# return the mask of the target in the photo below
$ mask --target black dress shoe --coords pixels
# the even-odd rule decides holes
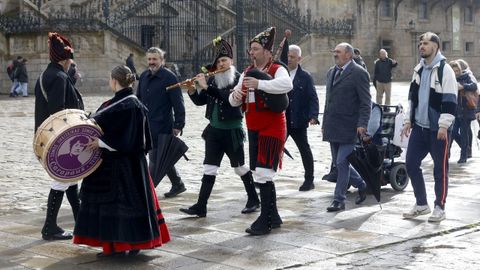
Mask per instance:
[[[345,210],[345,204],[342,202],[333,201],[331,205],[328,207],[327,208],[327,212],[337,212],[343,210]]]
[[[42,238],[45,240],[50,240],[48,241],[55,240],[69,240],[73,238],[73,236],[71,232],[68,232],[64,231],[54,234],[48,235],[42,234]]]
[[[168,198],[174,197],[181,193],[185,192],[186,190],[185,186],[182,182],[182,184],[172,186],[172,187],[169,192],[165,193],[164,196]]]
[[[458,164],[462,164],[467,162],[467,159],[465,158],[460,158],[457,162]]]
[[[323,180],[325,180],[329,182],[336,183],[338,174],[337,174],[336,170],[335,172],[330,172],[330,173],[323,176],[322,179]]]
[[[359,189],[358,191],[358,195],[355,201],[355,205],[356,203],[357,205],[362,203],[366,199],[367,195],[366,193],[367,189],[365,188],[363,189]]]
[[[258,204],[256,204],[250,207],[246,207],[241,210],[242,215],[243,214],[246,214],[255,212],[259,207],[260,209],[260,205]]]
[[[305,180],[303,184],[299,187],[299,191],[306,191],[313,190],[315,187],[314,183],[312,182],[314,181],[309,181]]]
[[[186,214],[201,217],[206,217],[206,209],[200,209],[202,208],[197,205],[199,204],[195,204],[188,208],[181,208],[178,210]]]

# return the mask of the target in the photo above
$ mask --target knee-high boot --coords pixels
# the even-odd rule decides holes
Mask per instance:
[[[272,229],[279,228],[283,222],[278,212],[277,205],[277,199],[275,185],[272,181],[272,222]]]
[[[60,207],[63,199],[64,193],[63,191],[59,191],[51,189],[49,194],[48,201],[47,205],[46,218],[44,226],[42,230],[42,238],[45,240],[65,240],[72,239],[73,235],[69,232],[66,232],[57,225],[57,218]]]
[[[65,192],[70,205],[71,205],[72,210],[75,221],[77,220],[78,213],[80,206],[80,202],[78,194],[78,185],[73,185],[69,187]]]
[[[252,223],[250,227],[246,229],[246,232],[253,235],[262,235],[270,233],[272,224],[272,218],[273,200],[272,202],[273,194],[272,196],[273,188],[273,182],[269,181],[268,182],[259,184],[260,188],[261,206],[261,211],[260,215],[257,220]]]
[[[207,203],[214,185],[216,176],[212,175],[203,175],[202,182],[197,203],[188,208],[181,208],[179,209],[180,211],[189,215],[195,215],[199,217],[206,217],[207,209]]]
[[[241,176],[248,198],[245,208],[240,212],[243,214],[251,213],[253,212],[260,207],[260,202],[254,184],[253,176],[251,171],[248,171],[245,175]]]

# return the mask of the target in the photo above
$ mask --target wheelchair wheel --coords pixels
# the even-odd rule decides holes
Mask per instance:
[[[392,164],[392,166],[390,171],[389,180],[391,185],[394,190],[399,191],[403,191],[407,186],[409,182],[409,177],[408,177],[405,164],[400,162],[399,162]]]

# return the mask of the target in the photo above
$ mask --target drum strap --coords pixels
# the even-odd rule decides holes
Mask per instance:
[[[95,113],[94,113],[89,117],[91,118],[95,117],[99,115],[105,111],[111,108],[129,98],[139,99],[133,94],[130,95],[125,97],[115,102],[100,110]]]
[[[44,72],[43,71],[40,75],[40,79],[39,77],[40,82],[40,86],[43,96],[48,103],[48,101],[47,94],[44,88],[43,83],[43,76]]]

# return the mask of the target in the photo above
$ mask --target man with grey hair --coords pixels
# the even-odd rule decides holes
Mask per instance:
[[[448,180],[449,140],[456,111],[458,86],[453,69],[445,63],[446,59],[440,51],[440,39],[435,33],[427,32],[420,36],[418,48],[422,60],[414,69],[413,76],[409,92],[409,110],[401,136],[410,137],[406,157],[406,166],[407,172],[410,177],[416,200],[415,204],[410,211],[403,213],[404,219],[411,219],[431,213],[427,200],[425,184],[421,166],[422,161],[430,152],[434,165],[433,170],[435,195],[434,210],[428,221],[433,222],[439,222],[445,219],[445,205],[448,188]]]
[[[373,83],[376,88],[377,93],[376,96],[376,103],[382,105],[380,104],[391,105],[391,91],[392,73],[392,69],[398,65],[397,61],[390,58],[388,58],[388,52],[384,49],[380,49],[379,53],[379,57],[374,63],[375,65],[373,79]],[[383,96],[385,92],[385,103],[383,103]]]
[[[322,127],[323,136],[323,140],[329,142],[332,150],[332,159],[337,167],[338,173],[333,202],[326,210],[332,212],[340,211],[345,209],[346,192],[348,187],[349,182],[353,186],[358,188],[358,196],[355,201],[356,205],[362,203],[366,198],[366,184],[355,169],[348,162],[347,157],[353,150],[358,135],[363,136],[366,132],[371,110],[371,98],[369,90],[369,74],[365,69],[353,61],[353,47],[347,43],[340,43],[335,48],[333,52],[336,65],[327,72],[326,87],[326,96]]]
[[[318,97],[315,88],[313,79],[309,72],[303,69],[299,63],[302,59],[300,46],[290,44],[288,54],[288,66],[293,84],[293,90],[288,93],[290,103],[286,111],[287,129],[287,137],[291,136],[298,148],[300,152],[305,172],[304,175],[304,182],[299,189],[301,191],[307,191],[315,188],[314,183],[314,164],[312,151],[308,142],[307,129],[309,125],[314,125],[318,124],[319,104]]]
[[[155,47],[151,47],[147,51],[146,55],[148,63],[148,69],[140,75],[137,96],[148,109],[148,116],[153,144],[153,149],[149,151],[149,169],[152,174],[157,160],[158,139],[160,134],[172,134],[175,136],[179,136],[185,124],[185,111],[184,102],[181,89],[178,87],[167,91],[166,87],[174,84],[178,82],[177,77],[168,69],[164,67],[165,59],[165,52],[159,48]],[[174,166],[167,174],[172,184],[170,191],[164,194],[167,197],[173,197],[187,190]],[[157,185],[162,180],[153,178],[153,182]]]

